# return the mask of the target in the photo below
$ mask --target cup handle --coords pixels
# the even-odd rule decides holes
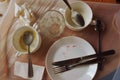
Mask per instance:
[[[94,19],[93,19],[90,24],[91,25],[93,26],[97,25],[97,21]]]
[[[22,55],[21,53],[17,51],[15,54],[15,57],[18,57]]]
[[[39,30],[38,25],[39,24],[35,23],[34,22],[33,27],[37,32],[40,32],[40,28]]]
[[[65,15],[65,9],[61,8],[59,8],[58,11],[64,15]]]

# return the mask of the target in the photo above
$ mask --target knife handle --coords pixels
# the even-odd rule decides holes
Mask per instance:
[[[99,56],[103,57],[115,54],[115,50],[110,50],[103,52],[100,54],[95,54],[82,57],[82,59],[87,59],[94,58]]]

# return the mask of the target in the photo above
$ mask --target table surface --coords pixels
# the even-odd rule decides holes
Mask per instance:
[[[110,3],[116,3],[116,0],[84,0],[87,1],[98,2]]]
[[[91,0],[93,2],[87,2],[90,6],[92,9],[95,16],[100,16],[97,18],[99,18],[105,22],[105,25],[106,29],[103,33],[102,39],[103,37],[102,49],[103,51],[111,49],[115,49],[117,54],[106,59],[108,60],[104,63],[104,70],[100,71],[97,72],[95,77],[94,80],[97,80],[113,71],[118,66],[119,62],[119,56],[120,58],[119,52],[120,54],[119,45],[119,35],[115,28],[114,27],[112,21],[113,23],[114,16],[117,11],[120,10],[120,5],[116,4],[106,4],[109,3],[115,3],[115,0],[94,0],[96,2],[105,2],[105,4],[103,3],[95,3]],[[10,73],[10,76],[13,76],[13,64],[8,70],[8,62],[7,60],[10,60],[11,56],[15,51],[12,46],[11,43],[9,43],[11,40],[11,36],[13,33],[14,29],[11,25],[12,20],[13,18],[13,14],[7,15],[6,13],[6,15],[0,24],[0,45],[0,55],[1,62],[0,64],[2,64],[0,71],[0,79],[5,79],[8,74],[5,73]],[[72,31],[67,28],[66,27],[64,31],[59,38],[49,39],[49,42],[48,39],[49,38],[44,38],[41,46],[39,50],[33,54],[32,53],[32,57],[33,63],[38,65],[45,66],[45,57],[47,53],[47,52],[50,47],[54,42],[62,37],[73,35],[73,36],[77,36],[81,37],[85,39],[89,42],[91,43],[91,44],[95,49],[97,52],[97,36],[96,32],[94,31],[92,27],[89,27],[80,32],[76,32]],[[18,61],[27,62],[27,55],[22,56],[18,57],[17,60]],[[46,70],[44,74],[43,80],[49,80],[49,75],[48,77]],[[8,11],[7,13],[14,11],[14,7],[13,9],[9,10]],[[16,77],[15,80],[23,80],[23,79]],[[113,41],[115,40],[115,42],[113,45]],[[7,55],[7,59],[6,60],[6,55]],[[13,80],[15,79],[10,78]],[[103,11],[104,13],[104,14],[102,13]],[[112,35],[112,40],[111,38]],[[95,39],[96,39],[96,40],[92,40]],[[4,55],[2,54],[5,53]],[[6,74],[1,74],[4,73]],[[85,0],[87,1],[89,0]],[[7,25],[6,23],[7,21]],[[107,40],[107,44],[106,42]],[[12,5],[12,2],[11,3]],[[93,5],[94,4],[94,7]],[[111,40],[108,40],[109,39]]]

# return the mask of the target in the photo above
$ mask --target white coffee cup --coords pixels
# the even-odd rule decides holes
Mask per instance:
[[[69,8],[67,7],[65,10],[65,14],[64,15],[67,27],[72,30],[77,31],[79,31],[85,28],[91,23],[93,15],[92,10],[88,4],[82,1],[78,1],[74,2],[70,4],[73,10],[78,11],[76,12],[80,13],[83,18],[85,22],[85,25],[81,27],[82,26],[75,25],[73,21],[72,20],[71,16],[71,12]]]
[[[42,42],[41,37],[38,31],[34,28],[30,26],[23,26],[19,28],[14,32],[12,39],[12,42],[14,47],[17,51],[18,53],[23,54],[27,54],[28,53],[27,49],[27,45],[24,44],[23,40],[22,36],[23,38],[23,34],[27,31],[30,31],[33,35],[34,38],[33,41],[30,46],[30,52],[33,53],[38,50],[41,44],[41,40]]]

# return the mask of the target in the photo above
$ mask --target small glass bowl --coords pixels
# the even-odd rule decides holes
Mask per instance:
[[[50,10],[46,12],[45,13],[41,19],[39,23],[40,29],[40,30],[44,36],[45,35],[47,37],[51,37],[51,38],[55,37],[59,37],[60,35],[64,30],[65,26],[65,22],[64,17],[59,11],[54,10]]]

